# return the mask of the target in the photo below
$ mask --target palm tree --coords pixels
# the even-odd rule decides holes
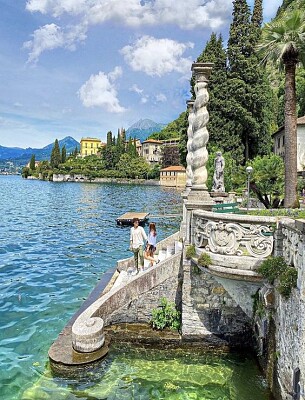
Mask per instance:
[[[260,42],[258,46],[258,50],[263,56],[263,63],[271,62],[285,71],[285,171],[285,198],[284,203],[285,207],[294,208],[298,207],[297,191],[297,125],[296,102],[296,95],[295,78],[296,66],[301,62],[305,67],[305,19],[303,13],[296,9],[289,12],[285,12],[281,16],[264,26]]]

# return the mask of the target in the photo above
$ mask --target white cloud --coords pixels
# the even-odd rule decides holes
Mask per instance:
[[[149,96],[147,95],[143,95],[141,98],[141,104],[146,104],[149,100]]]
[[[63,13],[67,13],[75,15],[80,14],[87,11],[90,7],[88,0],[28,0],[26,4],[26,10],[33,12],[40,12],[43,14],[47,14],[49,13],[57,17],[63,14]]]
[[[120,51],[126,61],[134,71],[141,71],[151,76],[159,76],[175,71],[179,72],[183,74],[189,72],[192,62],[191,58],[183,58],[182,55],[187,48],[193,48],[193,43],[182,43],[169,39],[159,39],[149,36],[144,36],[139,39],[132,45],[124,46]]]
[[[130,0],[126,1],[118,0],[28,0],[26,4],[26,10],[33,12],[39,12],[45,14],[50,14],[57,18],[64,14],[79,15],[91,24],[99,24],[111,20],[116,20],[125,25],[132,26],[138,26],[166,24],[175,24],[184,29],[193,29],[205,27],[214,29],[219,27],[231,18],[232,4],[232,0],[190,0],[186,1],[180,0],[176,1],[170,0],[152,0],[148,1],[136,0]]]
[[[145,94],[144,95],[144,90],[139,88],[136,84],[134,84],[128,89],[131,91],[137,93],[140,97],[141,98],[140,100],[141,104],[146,104],[149,100],[149,96]]]
[[[157,102],[165,102],[167,101],[167,97],[162,93],[160,93],[156,95],[155,98]]]
[[[29,61],[37,61],[41,53],[46,50],[50,50],[61,47],[73,50],[78,42],[85,39],[90,25],[102,24],[108,21],[114,21],[122,25],[134,27],[144,26],[175,25],[183,29],[191,30],[200,29],[217,29],[225,25],[230,21],[232,9],[232,0],[226,0],[179,0],[175,1],[171,0],[130,0],[126,1],[118,0],[27,0],[26,9],[31,12],[37,12],[59,18],[65,15],[74,17],[77,21],[74,27],[68,26],[61,28],[54,23],[48,24],[34,31],[32,40],[24,43],[24,47],[30,50]]]
[[[23,47],[30,50],[28,62],[36,62],[43,51],[62,47],[67,48],[74,51],[76,42],[83,41],[86,37],[86,27],[81,25],[73,27],[68,27],[64,32],[57,24],[51,23],[53,24],[48,24],[34,31],[32,35],[33,39],[24,43]]]
[[[84,83],[77,93],[82,102],[85,107],[99,107],[103,108],[107,111],[113,113],[118,113],[126,111],[126,109],[120,105],[117,96],[117,92],[115,87],[114,82],[122,73],[121,67],[117,67],[107,75],[103,72],[100,72],[96,75],[91,75],[88,81]]]
[[[138,94],[142,94],[143,93],[143,89],[141,89],[135,84],[133,84],[132,87],[129,88],[129,90],[134,92]]]

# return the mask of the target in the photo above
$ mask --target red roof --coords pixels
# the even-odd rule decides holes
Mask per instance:
[[[184,172],[187,170],[182,166],[171,166],[164,168],[159,171],[171,171]]]
[[[161,144],[163,143],[159,140],[153,139],[148,139],[146,140],[145,140],[141,143],[156,143]]]

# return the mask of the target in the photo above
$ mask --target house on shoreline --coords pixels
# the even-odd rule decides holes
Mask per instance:
[[[297,119],[297,171],[302,172],[305,168],[305,116],[304,116]],[[284,159],[285,153],[285,127],[281,126],[277,131],[272,134],[273,142],[273,150],[276,155],[278,155]]]

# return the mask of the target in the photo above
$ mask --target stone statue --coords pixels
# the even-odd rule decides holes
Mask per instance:
[[[224,172],[225,162],[221,152],[220,151],[216,153],[216,156],[214,162],[213,186],[212,191],[215,192],[220,192],[224,193],[225,192],[224,181]]]

